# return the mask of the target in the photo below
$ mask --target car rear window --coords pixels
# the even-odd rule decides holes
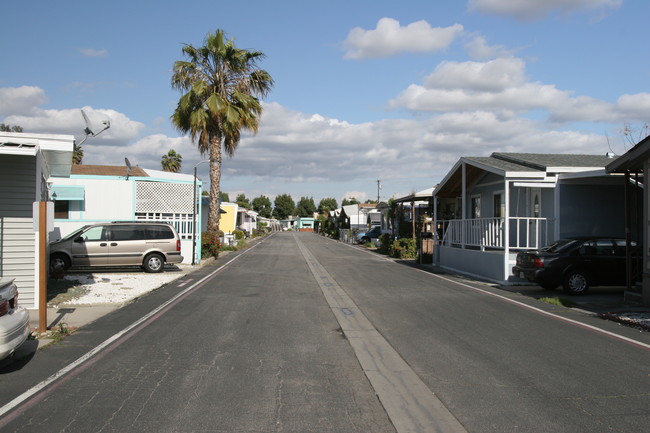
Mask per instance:
[[[161,225],[159,226],[146,226],[146,233],[147,239],[174,239],[174,234],[170,226],[166,226]]]
[[[572,239],[560,239],[552,244],[541,249],[543,252],[558,253],[568,249],[572,247],[577,241]]]

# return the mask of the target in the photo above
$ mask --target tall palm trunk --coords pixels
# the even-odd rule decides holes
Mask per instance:
[[[209,150],[210,156],[210,204],[208,216],[207,227],[208,231],[219,231],[220,213],[220,208],[219,204],[222,154],[221,137],[212,137]]]

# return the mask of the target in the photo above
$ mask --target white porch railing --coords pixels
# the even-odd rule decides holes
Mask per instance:
[[[442,244],[448,246],[455,246],[481,248],[505,249],[505,241],[504,218],[481,218],[477,219],[451,220],[438,221],[442,226],[441,240]],[[508,221],[509,227],[509,249],[531,250],[538,249],[550,243],[553,231],[549,229],[553,220],[545,218],[521,217],[509,217]]]

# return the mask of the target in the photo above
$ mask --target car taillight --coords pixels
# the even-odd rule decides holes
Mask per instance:
[[[541,259],[538,256],[531,261],[531,265],[536,268],[541,268],[543,267],[543,263]]]
[[[9,308],[9,304],[8,301],[3,299],[4,300],[0,301],[0,316],[4,316],[8,312]]]
[[[181,251],[181,244],[180,240],[177,240],[176,245],[176,251],[179,252]]]

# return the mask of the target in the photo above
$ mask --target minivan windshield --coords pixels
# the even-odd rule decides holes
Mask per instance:
[[[542,252],[558,253],[570,248],[574,245],[577,241],[573,239],[560,239],[549,245],[541,249]]]

